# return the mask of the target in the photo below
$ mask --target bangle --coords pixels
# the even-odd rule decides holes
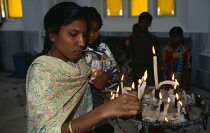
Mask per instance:
[[[70,121],[69,124],[69,129],[70,133],[73,133],[72,126],[71,125],[72,121]]]

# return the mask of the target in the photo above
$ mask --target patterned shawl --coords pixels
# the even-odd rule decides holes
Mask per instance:
[[[88,77],[90,74],[90,67],[85,63],[84,59],[80,59],[77,64],[69,62],[65,62],[57,58],[52,57],[48,56],[40,56],[33,62],[28,70],[26,82],[27,109],[27,114],[28,132],[32,133],[37,132],[47,132],[60,133],[62,125],[69,116],[72,117],[69,119],[74,119],[86,113],[92,109],[92,96],[88,84]]]

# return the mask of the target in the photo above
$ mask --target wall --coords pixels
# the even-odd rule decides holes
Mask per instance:
[[[207,81],[210,77],[209,63],[210,61],[210,21],[210,0],[204,0],[200,1],[196,0],[176,0],[177,14],[173,17],[157,17],[155,14],[155,8],[154,8],[156,4],[154,0],[149,0],[150,5],[149,6],[150,12],[153,16],[153,21],[152,25],[149,30],[154,33],[158,36],[168,36],[167,32],[174,26],[181,26],[184,30],[186,36],[190,36],[192,39],[192,45],[191,49],[192,55],[192,79],[191,83],[197,85],[207,88]],[[20,51],[25,51],[29,52],[34,56],[42,50],[43,44],[43,38],[44,34],[43,29],[43,20],[44,16],[50,7],[59,2],[64,1],[73,1],[71,0],[22,0],[23,6],[23,13],[24,17],[21,19],[16,19],[10,20],[4,23],[0,28],[0,55],[1,67],[5,70],[13,71],[14,67],[12,55]],[[132,28],[132,25],[138,21],[138,17],[129,17],[128,12],[129,9],[125,9],[127,13],[122,17],[110,17],[112,18],[105,17],[104,0],[72,0],[82,6],[92,6],[96,7],[101,14],[103,18],[104,24],[101,30],[104,34],[108,35],[125,36],[129,35]],[[123,4],[126,6],[129,5],[129,0],[123,0]],[[203,62],[206,62],[207,67],[202,67]]]

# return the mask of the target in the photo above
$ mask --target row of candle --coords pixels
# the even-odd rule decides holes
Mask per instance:
[[[185,108],[182,103],[180,99],[178,94],[176,92],[176,98],[177,100],[175,102],[175,107],[177,107],[177,114],[178,122],[180,122],[180,114],[181,108],[185,116],[187,114]],[[165,111],[163,112],[166,116],[168,114],[168,110],[170,103],[170,97],[168,97],[168,101],[167,101],[165,106],[164,104],[161,92],[160,91],[159,96],[160,98],[158,106],[160,107],[158,107],[160,111],[163,110]],[[162,107],[164,107],[164,109],[162,109],[161,110],[161,105],[164,105]]]

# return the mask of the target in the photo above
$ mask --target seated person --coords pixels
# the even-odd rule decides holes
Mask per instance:
[[[175,77],[179,83],[180,88],[186,89],[186,90],[190,89],[188,87],[189,84],[187,79],[189,79],[189,75],[190,61],[189,62],[190,56],[190,52],[188,48],[184,45],[183,35],[183,31],[181,27],[173,27],[170,31],[169,33],[170,37],[170,42],[164,49],[162,56],[162,62],[163,76],[163,80],[171,80],[172,78],[173,73]]]

